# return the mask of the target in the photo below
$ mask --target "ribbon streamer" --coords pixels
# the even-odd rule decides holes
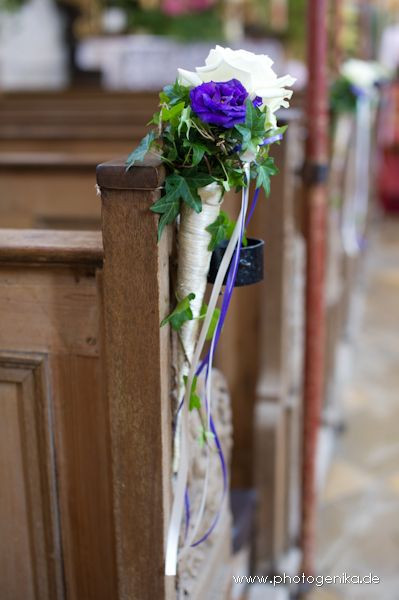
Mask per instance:
[[[222,321],[222,313],[219,318],[218,327],[215,332],[212,339],[207,363],[206,378],[206,403],[206,407],[208,426],[208,430],[211,430],[211,420],[212,382],[212,369],[213,359],[216,347],[216,342],[219,338],[224,319],[226,315],[234,285],[234,280],[231,278],[229,289],[225,293],[226,303]],[[206,504],[209,477],[210,457],[209,447],[207,444],[206,449],[206,467],[204,483],[200,506],[194,527],[181,553],[182,556],[187,550],[189,546],[198,545],[200,541],[194,542],[195,537],[201,524]],[[236,247],[235,255],[236,271],[238,268],[240,251],[244,228],[245,218],[247,210],[249,186],[250,177],[249,170],[249,166],[245,165],[245,170],[248,187],[243,189],[240,217],[236,224],[239,228],[239,234]],[[203,538],[209,537],[207,534]],[[215,527],[216,523],[214,523],[213,528]],[[217,514],[217,521],[219,517]]]
[[[275,135],[264,139],[260,146],[270,145],[271,144],[282,140],[283,139],[283,135],[281,134],[277,134]]]
[[[218,271],[209,302],[207,312],[201,330],[187,378],[185,393],[182,403],[181,410],[182,425],[181,430],[181,452],[175,486],[173,503],[167,539],[165,570],[165,575],[176,576],[177,564],[178,544],[183,514],[186,506],[186,519],[189,514],[186,492],[189,465],[188,422],[188,402],[193,380],[205,341],[206,336],[221,289],[234,252],[238,245],[238,252],[241,244],[243,225],[247,208],[248,196],[248,188],[243,189],[240,214]],[[201,521],[205,505],[208,478],[209,474],[209,449],[206,445],[207,457],[207,465],[201,504],[194,528],[186,542],[184,550],[188,549],[192,543]],[[214,335],[211,346],[208,378],[207,383],[207,403],[206,401],[209,428],[212,432],[211,405],[211,362],[215,346],[216,336]],[[244,166],[249,185],[249,163]]]
[[[233,291],[238,270],[241,244],[237,244],[235,254],[229,268],[221,310],[214,336],[215,340],[214,347],[215,352],[224,323],[227,314]],[[215,444],[217,448],[221,466],[223,482],[223,490],[219,508],[210,527],[204,535],[198,540],[192,543],[190,547],[196,547],[206,540],[215,528],[219,520],[227,490],[228,478],[227,468],[222,447],[211,414],[210,417],[210,427],[215,439]],[[247,219],[245,223],[245,229],[248,225],[254,212],[259,197],[260,187],[255,192]],[[185,543],[187,543],[187,533],[190,523],[190,506],[188,490],[186,488],[186,504]],[[206,365],[206,381],[208,377],[210,360],[210,354],[208,350],[207,355],[198,368],[196,374],[198,377]],[[243,238],[244,227],[240,232],[240,238]],[[179,407],[178,412],[181,408],[182,402]]]
[[[371,136],[371,124],[372,120],[371,107],[371,98],[365,93],[357,92],[356,115],[355,158],[353,186],[350,191],[351,193],[343,208],[342,225],[342,236],[344,249],[348,255],[353,256],[359,253],[363,246],[368,211],[369,197],[369,180]]]

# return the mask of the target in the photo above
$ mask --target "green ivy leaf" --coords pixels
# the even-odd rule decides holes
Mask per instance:
[[[185,176],[185,178],[189,187],[197,192],[197,189],[205,186],[215,181],[215,179],[212,175],[205,173],[199,173],[194,170],[188,170]]]
[[[197,376],[194,376],[193,379],[190,392],[189,407],[189,411],[191,411],[195,409],[199,410],[201,407],[201,400],[197,393],[196,392],[197,380],[198,380]],[[187,384],[187,376],[183,376],[183,379],[186,386]]]
[[[172,174],[167,177],[166,182],[166,191],[170,190],[176,196],[177,196],[192,208],[196,213],[200,213],[202,209],[202,204],[201,199],[198,194],[197,189],[203,185],[197,183],[197,178],[183,177],[177,174]]]
[[[158,239],[160,239],[166,225],[172,223],[176,218],[180,211],[180,193],[172,186],[168,185],[168,179],[166,179],[165,188],[165,194],[150,207],[150,210],[161,215],[158,225]]]
[[[150,121],[146,124],[147,126],[151,125],[155,125],[158,126],[160,122],[161,112],[159,111],[155,113],[154,113]]]
[[[209,341],[212,339],[217,326],[218,321],[220,317],[221,310],[217,307],[216,307],[213,312],[209,327],[206,336],[206,340]],[[204,303],[201,308],[199,318],[203,319],[205,316],[208,309],[208,306]]]
[[[258,168],[258,173],[256,181],[256,188],[263,187],[263,188],[267,197],[270,195],[270,176],[268,171],[266,167],[262,165],[261,164]]]
[[[172,85],[168,85],[164,87],[163,92],[161,92],[160,97],[161,102],[166,102],[172,106],[182,101],[186,104],[190,103],[189,102],[189,88],[181,85],[177,81]]]
[[[202,159],[204,155],[208,150],[206,146],[200,143],[195,142],[197,143],[192,143],[191,146],[193,151],[193,155],[192,166],[195,166],[199,164]]]
[[[221,210],[216,220],[205,229],[211,234],[211,240],[208,246],[208,250],[213,251],[222,241],[230,239],[233,233],[236,223],[235,221],[230,219],[228,214]],[[242,243],[243,246],[247,246],[247,239],[244,232]]]
[[[236,126],[235,124],[235,129],[241,134],[242,140],[242,145],[244,146],[249,143],[250,143],[251,139],[251,129],[245,124],[237,124]]]
[[[131,168],[135,163],[144,159],[145,155],[149,152],[150,148],[156,137],[155,131],[150,131],[141,141],[135,150],[131,152],[126,160],[126,169]]]
[[[184,323],[188,321],[193,319],[193,315],[191,307],[190,302],[195,299],[195,293],[190,293],[178,303],[174,310],[167,317],[163,319],[160,325],[162,327],[168,323],[170,323],[171,327],[176,331],[180,329]]]
[[[228,171],[228,175],[229,179],[228,180],[230,188],[236,188],[236,190],[240,189],[245,186],[245,176],[242,169],[231,169]]]
[[[258,108],[254,106],[251,99],[247,98],[246,103],[246,117],[245,124],[247,128],[251,133],[251,138],[263,138],[265,133],[265,114]]]
[[[208,246],[208,250],[212,251],[223,241],[227,238],[227,228],[229,221],[227,214],[222,210],[213,223],[206,227],[206,231],[210,233],[211,239]]]
[[[281,126],[267,131],[267,137],[273,137],[277,135],[284,135],[288,127],[286,124],[285,126]]]
[[[175,220],[180,211],[180,202],[183,201],[191,207],[197,213],[201,212],[202,208],[202,203],[197,190],[214,180],[210,176],[199,174],[195,174],[184,177],[175,173],[168,176],[165,181],[165,193],[151,208],[152,211],[162,215],[159,221],[158,230],[158,240],[161,237],[164,227]]]
[[[179,103],[171,107],[172,108],[163,107],[161,113],[161,118],[163,122],[172,122],[176,123],[177,119],[184,109],[185,105],[184,102],[179,102]]]
[[[256,188],[263,187],[263,188],[267,197],[270,195],[270,177],[278,172],[278,170],[274,163],[273,158],[269,157],[262,163],[257,166],[257,171]]]

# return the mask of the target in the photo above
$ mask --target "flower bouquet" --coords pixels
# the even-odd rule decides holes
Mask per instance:
[[[378,99],[378,92],[377,85],[386,78],[387,74],[382,66],[378,63],[374,61],[366,61],[355,59],[350,59],[341,65],[339,76],[332,85],[330,93],[330,101],[331,109],[336,113],[349,112],[355,112],[358,107],[359,99],[366,98],[374,102]]]
[[[334,143],[332,156],[330,188],[332,198],[337,210],[342,214],[336,214],[336,220],[340,219],[341,237],[344,250],[350,256],[358,254],[364,246],[369,205],[372,132],[379,100],[379,86],[387,75],[383,67],[376,62],[350,59],[342,64],[339,76],[331,87],[330,103],[334,118]],[[345,190],[341,188],[340,169],[347,160],[349,164],[344,180]]]
[[[178,260],[176,290],[177,304],[172,313],[162,321],[161,325],[168,323],[177,333],[179,341],[178,364],[178,401],[176,415],[174,452],[175,486],[166,557],[166,574],[175,575],[181,523],[187,501],[187,478],[189,465],[188,422],[190,411],[199,411],[202,425],[200,440],[206,450],[213,444],[219,452],[224,476],[226,471],[212,416],[211,369],[214,352],[218,342],[237,274],[241,247],[246,245],[245,227],[252,215],[260,188],[269,196],[271,176],[277,172],[273,159],[269,154],[271,144],[282,139],[284,128],[278,128],[275,112],[281,107],[287,107],[292,91],[287,89],[295,80],[288,75],[278,78],[272,68],[272,61],[268,56],[216,46],[209,54],[204,65],[191,72],[179,68],[177,82],[164,88],[160,95],[160,109],[149,122],[153,127],[127,159],[128,169],[151,151],[159,155],[166,168],[165,186],[162,195],[150,209],[159,215],[158,236],[162,235],[166,225],[176,222],[178,226]],[[224,193],[234,189],[242,192],[241,208],[236,223],[221,210]],[[207,307],[203,303],[212,253],[222,242],[224,247]],[[206,474],[200,510],[180,552],[199,543],[195,541],[204,509],[207,485]],[[198,376],[205,374],[204,399],[200,398],[196,388]],[[247,219],[249,188],[252,179],[255,183],[255,196]],[[207,339],[211,344],[205,359],[201,360],[201,354]],[[221,309],[215,307],[224,284],[225,288]]]

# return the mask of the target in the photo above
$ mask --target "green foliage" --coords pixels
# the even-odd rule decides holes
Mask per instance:
[[[173,174],[168,177],[167,180],[168,189],[173,193],[177,195],[192,208],[195,212],[199,213],[202,209],[201,200],[198,194],[197,190],[200,185],[196,183],[198,179],[192,178],[186,178],[181,175]],[[209,182],[209,178],[205,180]]]
[[[189,142],[188,141],[187,146],[191,146],[192,152],[192,166],[197,166],[201,161],[208,150],[206,145],[198,142]]]
[[[200,410],[201,406],[201,400],[199,396],[196,391],[198,377],[194,375],[193,379],[190,392],[189,405],[189,411],[193,411],[194,409],[199,410]],[[183,376],[183,378],[185,386],[187,385],[187,380],[188,380],[187,376]]]
[[[263,163],[258,164],[257,173],[256,184],[256,188],[263,187],[263,188],[267,197],[270,195],[270,177],[278,172],[278,170],[274,163],[274,159],[271,157],[266,157]]]
[[[162,108],[160,117],[163,122],[173,122],[175,125],[178,121],[178,117],[182,112],[185,106],[184,102],[180,102],[168,108],[165,106]]]
[[[168,15],[163,11],[158,8],[152,9],[141,9],[138,4],[128,0],[119,0],[123,5],[128,14],[128,24],[129,30],[138,31],[146,31],[156,35],[168,36],[185,41],[201,40],[222,41],[223,37],[222,21],[220,11],[216,8],[196,12],[194,16],[192,12],[186,14],[176,15]]]
[[[174,310],[166,318],[161,321],[161,327],[169,323],[174,330],[178,332],[184,323],[188,321],[193,319],[193,315],[191,307],[190,302],[195,299],[195,293],[190,293],[178,303]]]
[[[335,114],[348,112],[353,113],[356,109],[357,98],[349,81],[344,77],[339,77],[333,84],[330,89],[330,108]]]
[[[18,10],[24,6],[27,2],[27,0],[0,0],[0,10],[3,10],[13,12]]]
[[[183,101],[186,106],[189,102],[189,89],[185,86],[180,85],[177,80],[174,84],[165,86],[163,90],[160,94],[160,99],[161,103],[165,103],[171,106],[173,106]]]
[[[165,181],[165,193],[151,208],[152,211],[161,215],[158,226],[158,237],[160,238],[164,228],[167,224],[172,223],[180,212],[180,203],[182,201],[189,205],[195,212],[199,213],[202,209],[202,204],[197,190],[213,181],[209,175],[198,173],[190,172],[186,178],[181,175],[173,174],[168,176]]]
[[[166,180],[165,188],[166,192],[151,208],[152,211],[161,215],[158,225],[158,238],[160,239],[164,228],[166,225],[172,223],[178,215],[180,211],[180,203],[181,201],[179,192],[175,188],[173,184],[170,184],[168,180]]]
[[[211,234],[211,239],[208,246],[208,250],[212,251],[223,241],[227,238],[227,230],[229,222],[229,218],[227,214],[222,210],[215,221],[205,229]]]
[[[213,251],[219,244],[225,240],[229,240],[233,233],[236,223],[235,221],[230,219],[226,212],[220,210],[220,213],[214,222],[205,229],[211,234],[211,238],[210,242],[208,246],[208,250]],[[242,242],[243,247],[247,245],[247,240],[245,234],[244,234]]]
[[[149,151],[156,137],[155,132],[151,130],[141,141],[135,150],[130,153],[126,161],[126,168],[128,169],[132,167],[135,163],[143,160],[145,156]]]
[[[220,316],[220,310],[217,306],[213,312],[209,327],[206,336],[206,340],[209,341],[212,339]],[[204,303],[201,308],[199,319],[204,319],[206,315],[207,309],[208,311],[208,306]]]

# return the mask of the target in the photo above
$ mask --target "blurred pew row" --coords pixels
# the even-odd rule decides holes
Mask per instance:
[[[173,346],[159,321],[169,310],[169,273],[174,271],[172,231],[159,246],[156,242],[156,217],[148,210],[162,183],[162,169],[152,163],[125,173],[122,160],[101,167],[97,177],[102,201],[95,192],[94,166],[115,156],[123,158],[141,138],[158,101],[154,94],[71,92],[63,94],[7,94],[0,97],[0,332],[1,411],[1,456],[6,456],[0,475],[9,481],[7,494],[0,503],[0,528],[5,542],[0,551],[0,587],[5,598],[73,599],[174,598],[171,580],[162,577],[166,531],[171,499],[171,406]],[[282,115],[289,125],[285,141],[273,150],[280,173],[274,178],[271,197],[261,199],[249,234],[265,239],[265,280],[260,286],[236,288],[216,364],[227,380],[231,409],[219,380],[220,422],[226,432],[223,443],[229,457],[233,427],[233,447],[230,466],[234,527],[226,519],[204,550],[183,560],[179,577],[180,594],[186,591],[190,598],[205,598],[203,590],[224,590],[222,598],[238,598],[239,585],[231,587],[231,574],[296,572],[300,569],[302,412],[302,384],[305,306],[304,302],[306,241],[303,230],[302,177],[304,127],[301,109],[293,109]],[[353,192],[347,171],[352,161],[346,155],[332,165],[331,181],[341,200],[331,206],[328,252],[325,426],[335,431],[340,418],[334,391],[337,353],[346,328],[357,256],[348,254],[342,242],[343,211]],[[239,199],[231,194],[223,203],[234,214]],[[204,561],[203,552],[212,554],[212,561]]]
[[[0,223],[5,227],[72,229],[100,229],[100,206],[94,191],[95,182],[93,175],[96,165],[112,157],[125,156],[144,134],[146,124],[157,107],[157,96],[153,93],[132,94],[99,92],[69,92],[61,93],[46,93],[6,94],[0,98],[0,187],[1,201]]]

